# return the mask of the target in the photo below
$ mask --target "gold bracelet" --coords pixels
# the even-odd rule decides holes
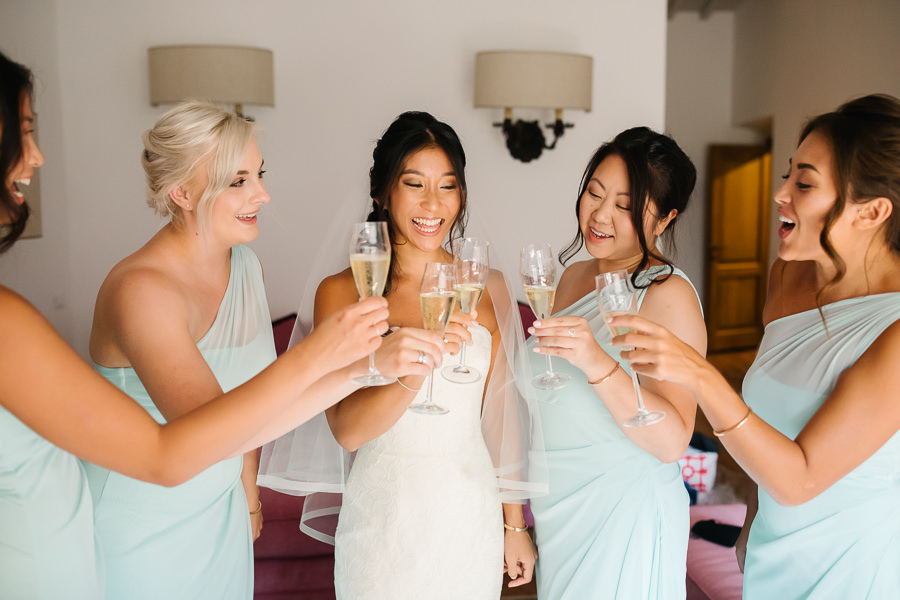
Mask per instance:
[[[517,532],[527,532],[528,528],[527,526],[519,528],[520,527],[515,527],[511,526],[504,522],[504,528],[507,530]]]
[[[603,383],[610,379],[620,368],[620,363],[616,361],[614,368],[610,372],[600,379],[596,381],[588,381],[589,385],[598,385]]]
[[[724,435],[737,430],[743,426],[747,422],[750,417],[752,413],[752,409],[748,406],[748,411],[744,417],[734,425],[723,430],[717,431],[714,430],[713,432],[716,437],[721,437]]]
[[[255,515],[260,513],[262,509],[262,505],[261,500],[258,500],[258,506],[256,509],[249,512],[250,515]]]

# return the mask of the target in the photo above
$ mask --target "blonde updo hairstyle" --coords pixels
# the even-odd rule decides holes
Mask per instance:
[[[186,186],[194,179],[200,167],[207,166],[208,184],[196,206],[201,227],[211,213],[215,198],[229,187],[239,169],[248,145],[256,133],[256,127],[243,118],[203,101],[189,100],[179,104],[161,117],[152,129],[145,131],[142,136],[144,147],[140,158],[145,172],[147,187],[147,203],[158,215],[176,220],[181,217],[181,209],[170,196],[170,192],[179,186]]]

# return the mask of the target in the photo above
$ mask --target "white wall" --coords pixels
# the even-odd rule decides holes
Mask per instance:
[[[666,90],[666,129],[691,158],[697,169],[697,185],[690,204],[676,231],[677,263],[691,278],[703,299],[705,287],[704,270],[708,192],[707,177],[708,145],[713,144],[750,144],[762,142],[761,136],[753,130],[734,126],[731,105],[734,54],[735,16],[733,12],[713,12],[708,19],[701,19],[698,12],[679,12],[668,24]]]
[[[734,87],[733,103],[736,122],[742,123],[771,118],[773,138],[773,168],[777,176],[785,169],[803,123],[811,116],[833,110],[844,101],[865,94],[881,92],[900,97],[900,3],[896,0],[754,0],[741,2],[736,12]],[[769,259],[776,257],[778,237],[773,235]],[[781,183],[779,177],[773,177],[773,188]],[[778,215],[773,211],[773,227]]]
[[[260,141],[268,171],[268,187],[273,199],[261,218],[262,237],[253,245],[264,263],[272,315],[276,317],[295,310],[322,232],[333,221],[335,204],[352,197],[367,202],[367,171],[374,141],[400,111],[426,109],[457,128],[468,154],[470,199],[493,226],[493,236],[506,264],[516,267],[518,248],[531,241],[547,241],[561,248],[576,231],[572,211],[580,175],[593,149],[622,129],[639,123],[661,129],[664,123],[666,11],[664,0],[558,0],[552,4],[535,0],[460,0],[450,3],[427,0],[317,2],[217,0],[130,2],[107,0],[5,0],[0,7],[0,49],[32,67],[40,80],[36,107],[40,114],[40,137],[48,162],[42,170],[45,236],[40,240],[24,241],[0,262],[0,279],[35,302],[78,350],[85,353],[95,293],[110,267],[150,237],[160,224],[143,202],[143,175],[139,165],[140,135],[165,109],[149,107],[146,56],[148,46],[181,43],[228,43],[270,47],[275,53],[276,108],[246,107],[265,131]],[[594,111],[566,113],[575,124],[554,150],[528,165],[509,158],[498,131],[490,125],[502,117],[499,111],[472,108],[474,56],[479,50],[516,48],[570,51],[594,56]]]

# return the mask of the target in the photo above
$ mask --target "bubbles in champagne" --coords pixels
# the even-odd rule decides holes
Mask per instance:
[[[424,292],[420,294],[420,304],[423,318],[424,328],[427,330],[443,334],[448,322],[458,295],[454,292],[444,291],[442,292]]]
[[[357,253],[350,256],[351,268],[360,298],[368,298],[374,296],[380,296],[383,292],[386,282],[390,260],[390,254],[383,253],[375,254]]]
[[[556,286],[545,286],[525,285],[524,288],[529,303],[537,319],[543,319],[552,314],[552,309],[555,298]]]

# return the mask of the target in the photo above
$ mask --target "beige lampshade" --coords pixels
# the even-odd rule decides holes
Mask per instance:
[[[543,108],[592,110],[592,57],[578,54],[534,51],[487,51],[476,54],[475,95],[474,106],[480,107]]]
[[[249,47],[208,45],[177,45],[149,47],[150,104],[155,106],[164,103],[176,103],[191,97],[227,104],[242,104],[274,106],[273,51],[265,49]]]

